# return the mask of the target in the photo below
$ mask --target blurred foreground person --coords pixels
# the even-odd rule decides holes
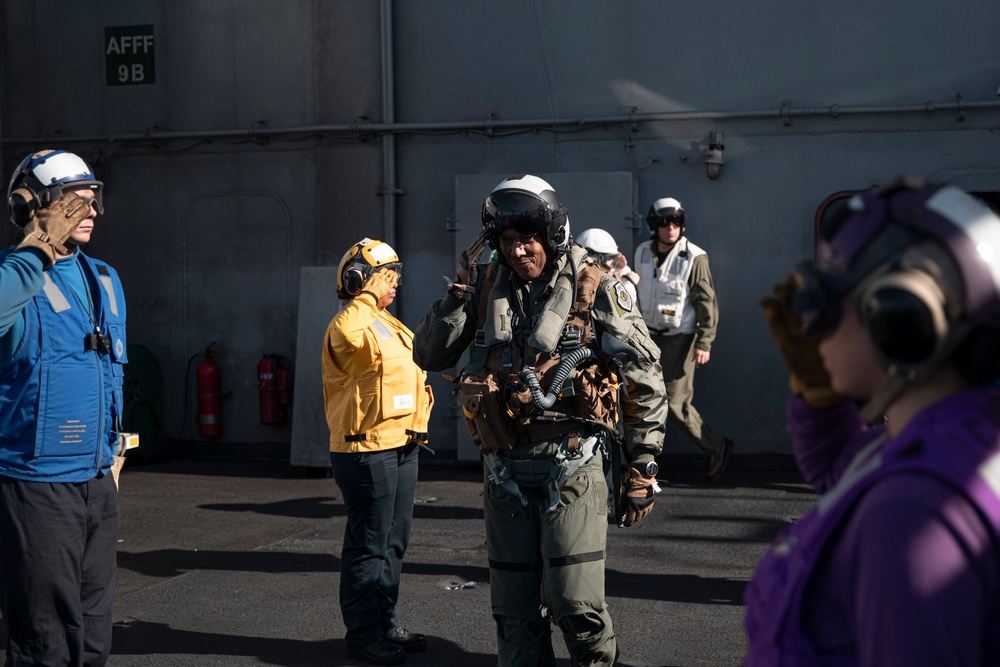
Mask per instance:
[[[389,665],[403,663],[406,653],[426,650],[426,638],[401,626],[396,613],[402,563],[409,539],[418,473],[418,446],[427,442],[427,426],[434,399],[425,374],[413,361],[413,334],[386,309],[395,298],[403,266],[394,250],[386,243],[366,238],[350,247],[338,267],[338,296],[349,303],[331,320],[324,339],[322,372],[333,476],[344,497],[347,522],[341,559],[340,606],[347,632],[345,638],[349,655],[374,664]]]
[[[126,362],[125,301],[121,283],[113,267],[85,255],[80,247],[89,243],[97,214],[103,213],[103,185],[80,156],[61,150],[46,150],[27,156],[14,171],[7,191],[10,220],[25,232],[23,241],[0,254],[0,607],[8,632],[7,667],[26,665],[98,667],[106,664],[111,646],[119,513],[115,475],[123,402],[123,366]]]
[[[780,536],[762,560],[746,593],[747,667],[824,665],[876,667],[984,667],[1000,665],[1000,393],[989,382],[1000,370],[1000,218],[956,188],[900,178],[885,187],[856,195],[822,232],[816,261],[806,263],[762,303],[770,329],[791,372],[789,427],[800,471],[820,495],[816,508]]]

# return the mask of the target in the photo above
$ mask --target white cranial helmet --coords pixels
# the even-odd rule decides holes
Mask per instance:
[[[603,229],[595,228],[590,228],[580,233],[575,239],[578,244],[586,248],[594,253],[605,254],[616,254],[620,251],[612,235]]]

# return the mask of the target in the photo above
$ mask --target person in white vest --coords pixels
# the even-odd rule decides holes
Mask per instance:
[[[707,479],[714,482],[724,472],[735,443],[704,421],[693,403],[695,369],[708,362],[717,330],[719,311],[707,253],[686,238],[686,213],[681,203],[673,197],[662,197],[652,203],[646,219],[652,238],[636,247],[633,266],[640,276],[637,286],[639,307],[648,328],[659,348],[669,404],[669,419],[708,456]]]

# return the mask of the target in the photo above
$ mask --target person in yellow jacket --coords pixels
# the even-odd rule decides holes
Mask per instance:
[[[433,396],[424,371],[413,362],[413,333],[385,309],[393,302],[403,267],[395,251],[386,243],[366,238],[350,247],[338,266],[338,297],[349,302],[331,321],[324,337],[322,363],[326,415],[330,432],[331,465],[334,478],[343,494],[347,520],[341,558],[340,605],[346,629],[347,654],[370,663],[390,665],[402,663],[406,653],[426,650],[426,638],[401,626],[395,614],[402,563],[409,539],[417,479],[419,445],[425,444]]]

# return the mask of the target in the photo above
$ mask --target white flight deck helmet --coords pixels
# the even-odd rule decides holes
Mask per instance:
[[[617,265],[619,249],[612,235],[603,229],[595,228],[590,228],[580,233],[575,239],[577,244],[587,249],[593,259],[603,267],[610,269]]]
[[[670,197],[664,197],[653,202],[647,214],[646,221],[652,236],[655,238],[658,226],[662,226],[672,221],[677,222],[680,226],[681,235],[685,235],[687,219],[685,210],[682,205],[677,199]]]
[[[98,213],[103,214],[103,183],[95,177],[94,173],[84,160],[75,154],[62,150],[43,150],[26,156],[15,170],[9,182],[7,193],[8,211],[11,222],[20,228],[27,225],[35,211],[44,208],[67,189],[86,187],[92,190]]]

